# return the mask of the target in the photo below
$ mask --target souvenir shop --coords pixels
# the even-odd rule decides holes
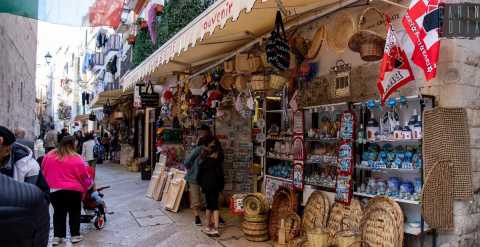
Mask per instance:
[[[211,126],[225,150],[225,194],[229,201],[230,211],[244,218],[241,227],[246,239],[254,242],[271,241],[278,246],[436,246],[438,232],[453,229],[453,200],[472,198],[472,179],[465,109],[439,108],[435,97],[423,91],[426,81],[422,70],[413,69],[399,43],[409,38],[402,25],[406,2],[376,1],[370,4],[336,5],[335,9],[322,10],[318,16],[308,12],[307,18],[299,18],[289,22],[282,10],[272,12],[272,25],[265,37],[234,50],[196,73],[178,73],[159,83],[149,79],[136,85],[139,106],[145,108],[145,153],[150,159],[150,166],[145,167],[152,179],[146,195],[162,202],[167,209],[178,212],[185,187],[183,159],[195,143],[197,130],[203,123]],[[456,160],[455,168],[451,168],[446,160]],[[447,147],[439,147],[437,143],[445,143]]]

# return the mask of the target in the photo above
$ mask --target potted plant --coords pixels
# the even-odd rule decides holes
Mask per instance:
[[[136,22],[137,25],[142,29],[147,29],[148,27],[148,25],[145,19],[141,18],[138,18]]]

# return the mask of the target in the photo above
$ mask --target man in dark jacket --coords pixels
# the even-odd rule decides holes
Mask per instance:
[[[35,186],[31,184],[16,181],[4,175],[0,174],[0,246],[5,247],[18,247],[29,246],[42,247],[47,246],[49,237],[49,214],[48,203],[44,194]]]

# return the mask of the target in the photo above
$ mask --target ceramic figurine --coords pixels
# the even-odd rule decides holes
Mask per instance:
[[[367,123],[366,130],[367,140],[369,141],[373,141],[376,139],[376,135],[379,131],[379,125],[377,121],[374,117],[373,112],[371,112],[371,115]]]
[[[412,133],[411,129],[408,124],[408,122],[406,122],[402,130],[402,135],[403,139],[409,140],[412,139]]]
[[[403,131],[398,121],[397,121],[395,125],[395,127],[393,133],[393,138],[397,140],[403,139]]]

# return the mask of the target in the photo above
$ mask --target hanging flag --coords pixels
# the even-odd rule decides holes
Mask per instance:
[[[407,55],[400,45],[397,38],[396,33],[388,18],[387,19],[387,33],[383,59],[381,66],[380,75],[377,85],[381,99],[382,105],[391,94],[409,82],[414,80],[414,76]]]
[[[56,24],[75,26],[109,26],[115,28],[119,26],[121,14],[123,10],[124,0],[0,0],[0,13],[7,13]]]
[[[413,51],[411,55],[412,61],[423,70],[427,81],[433,79],[436,75],[440,46],[439,32],[440,26],[440,15],[439,0],[412,0],[406,13],[402,20],[402,23],[406,31],[411,42],[410,45]]]

